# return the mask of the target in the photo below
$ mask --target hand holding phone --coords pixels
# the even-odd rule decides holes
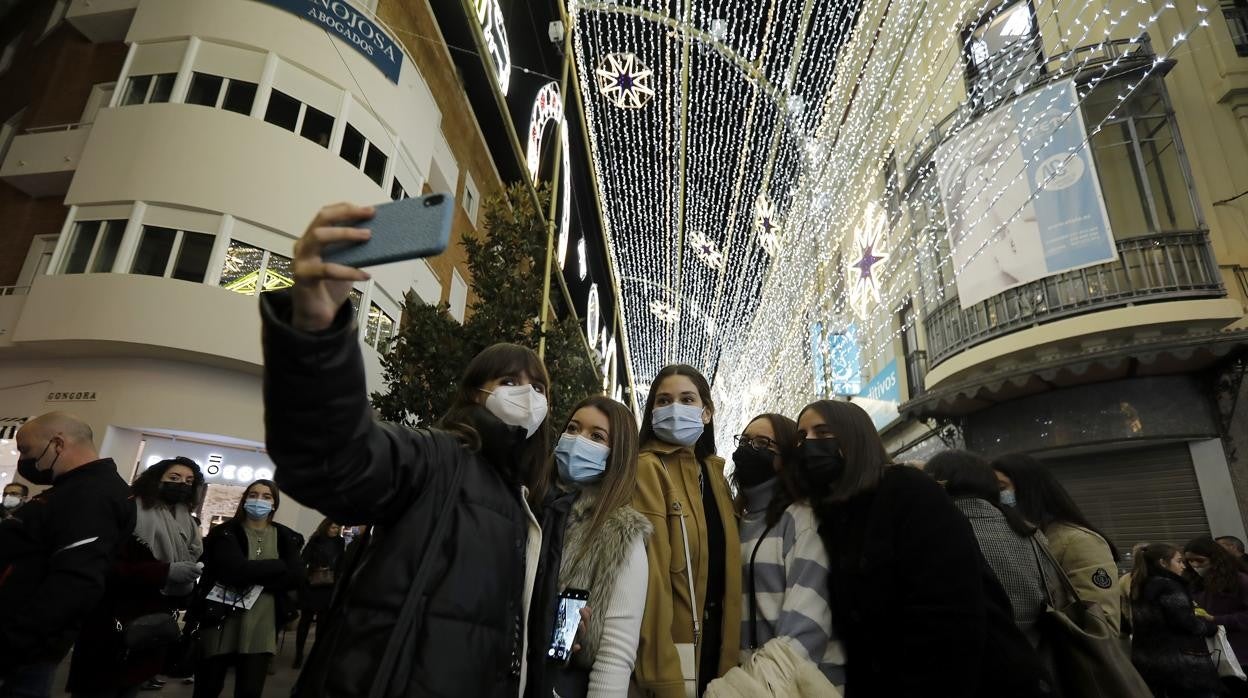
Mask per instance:
[[[447,194],[431,194],[425,196],[394,201],[376,206],[368,224],[372,234],[367,241],[343,241],[326,246],[323,256],[328,262],[359,268],[438,255],[448,247],[453,220],[454,198]]]
[[[340,203],[321,208],[294,247],[292,270],[295,281],[292,291],[293,314],[292,323],[297,329],[314,332],[324,330],[330,326],[338,310],[347,299],[354,282],[369,280],[369,274],[358,269],[326,261],[322,256],[325,246],[334,243],[367,241],[372,235],[368,229],[344,226],[337,222],[345,220],[366,221],[374,215],[374,208],[346,203]]]
[[[588,605],[589,591],[569,588],[560,594],[552,640],[548,652],[548,658],[559,662],[566,663],[571,659],[575,639],[582,620],[582,610]]]

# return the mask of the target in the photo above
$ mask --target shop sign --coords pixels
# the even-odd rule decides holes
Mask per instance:
[[[353,6],[346,0],[257,0],[300,16],[306,20],[335,34],[367,59],[393,83],[398,83],[403,57],[402,51],[394,39],[389,36],[368,16]]]
[[[75,402],[96,401],[96,392],[92,391],[79,391],[77,392],[48,392],[46,402]]]
[[[901,393],[896,358],[872,379],[858,395],[851,400],[862,407],[870,416],[877,430],[881,430],[896,420],[899,415],[898,410],[901,400]]]

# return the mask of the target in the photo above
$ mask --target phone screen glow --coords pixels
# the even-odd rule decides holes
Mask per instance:
[[[565,661],[571,656],[571,648],[580,623],[580,612],[589,602],[585,599],[580,599],[561,597],[557,614],[554,635],[548,653],[549,657],[558,661]]]

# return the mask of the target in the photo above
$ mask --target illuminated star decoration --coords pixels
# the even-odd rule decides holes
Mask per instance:
[[[774,205],[767,199],[766,195],[760,195],[756,207],[755,225],[759,243],[767,254],[774,257],[777,251],[779,241],[780,227],[776,220],[776,213]]]
[[[600,63],[596,71],[599,91],[613,102],[616,107],[628,109],[638,109],[643,107],[656,95],[649,83],[653,72],[632,53],[612,53],[606,55]]]
[[[714,269],[719,270],[723,268],[724,259],[723,254],[716,243],[699,231],[693,231],[690,237],[689,242],[698,258],[708,266]]]
[[[854,249],[858,251],[856,258],[848,267],[850,300],[858,315],[865,319],[868,314],[871,300],[881,303],[879,271],[878,266],[891,256],[882,249],[881,239],[887,228],[887,221],[882,211],[875,205],[868,205],[864,220],[864,224],[855,237]]]
[[[677,309],[667,302],[660,300],[654,300],[649,304],[650,311],[660,320],[669,324],[675,323],[679,318],[679,313]]]

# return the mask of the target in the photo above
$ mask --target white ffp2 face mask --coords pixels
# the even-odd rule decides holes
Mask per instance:
[[[0,501],[0,506],[2,506],[6,509],[14,509],[22,504],[22,498],[17,495],[4,495],[2,501]]]
[[[489,395],[484,406],[501,421],[511,426],[520,427],[526,429],[526,438],[531,437],[545,420],[548,410],[548,404],[546,396],[534,389],[532,385],[521,385],[517,386],[498,386],[492,392],[486,391]]]

